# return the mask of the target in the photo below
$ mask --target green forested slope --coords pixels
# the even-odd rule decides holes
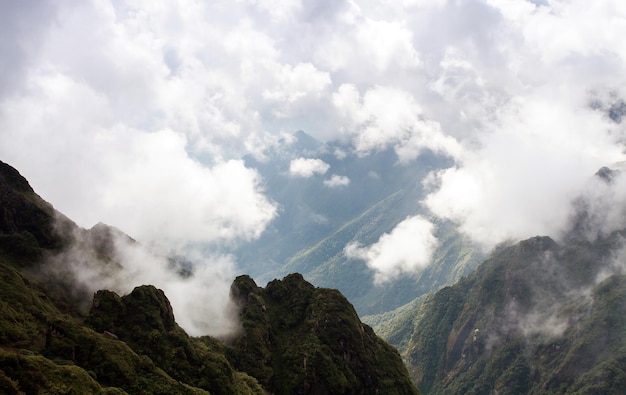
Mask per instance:
[[[626,278],[620,269],[626,263],[619,252],[623,247],[622,233],[615,233],[592,242],[571,239],[560,245],[546,237],[537,237],[497,251],[473,273],[453,286],[444,288],[401,310],[387,323],[386,338],[401,348],[413,379],[423,392],[429,394],[562,394],[620,394],[626,386]]]

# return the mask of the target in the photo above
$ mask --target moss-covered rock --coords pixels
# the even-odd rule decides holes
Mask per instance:
[[[118,338],[126,343],[139,354],[146,356],[169,375],[177,380],[209,391],[213,394],[245,394],[262,393],[258,384],[254,378],[235,371],[224,355],[222,345],[209,337],[191,338],[176,324],[173,309],[163,291],[152,286],[141,286],[135,288],[131,293],[122,297],[110,291],[99,291],[95,294],[91,310],[85,322],[95,330],[104,334],[110,338]]]
[[[106,387],[117,387],[129,393],[203,393],[200,389],[182,384],[165,373],[147,357],[139,355],[125,343],[94,331],[81,324],[79,317],[69,316],[59,311],[43,290],[27,279],[12,266],[5,263],[6,258],[0,258],[0,355],[2,359],[0,363],[0,385],[10,394],[13,387],[25,393],[80,393],[99,393]],[[77,379],[80,388],[93,388],[93,390],[78,391],[74,386]]]
[[[78,366],[57,364],[39,355],[28,355],[0,350],[0,393],[7,394],[86,394],[125,394],[126,392],[120,389],[111,387],[103,387],[86,371]]]
[[[406,370],[396,350],[377,337],[369,327],[361,323],[352,305],[336,290],[316,288],[304,280],[300,274],[291,274],[283,279],[270,282],[265,289],[260,288],[247,276],[238,277],[233,284],[233,293],[242,305],[243,334],[235,340],[227,355],[235,367],[257,377],[263,386],[274,394],[359,394],[374,393],[397,394],[417,394],[417,390],[411,383]]]

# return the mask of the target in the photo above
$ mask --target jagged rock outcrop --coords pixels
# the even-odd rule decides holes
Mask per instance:
[[[110,291],[103,290],[96,292],[90,312],[85,323],[97,331],[125,342],[140,355],[146,355],[173,378],[199,388],[209,390],[212,394],[253,393],[264,393],[253,377],[235,371],[223,355],[223,347],[215,340],[208,337],[200,338],[191,338],[176,323],[173,310],[163,291],[152,286],[141,286],[136,288],[129,294],[121,297]]]
[[[265,289],[258,287],[251,278],[245,276],[237,277],[231,290],[242,306],[243,333],[233,344],[227,355],[235,367],[256,377],[271,392],[277,394],[418,394],[416,388],[410,383],[407,372],[397,351],[376,336],[370,327],[361,323],[353,307],[337,290],[316,288],[304,280],[300,274],[291,274],[283,279],[270,282]]]

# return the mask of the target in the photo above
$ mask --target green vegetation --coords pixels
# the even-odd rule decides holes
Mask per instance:
[[[29,355],[24,352],[20,353],[11,351],[0,350],[0,392],[4,394],[36,393],[57,394],[124,394],[127,393],[117,388],[104,388],[93,378],[94,374],[74,365],[66,365],[58,364],[40,355]]]
[[[122,390],[131,393],[142,391],[149,393],[200,393],[182,385],[165,374],[148,358],[139,355],[124,343],[95,332],[78,322],[76,317],[70,316],[60,311],[43,290],[24,277],[4,258],[0,258],[0,370],[5,384],[25,393],[116,393],[111,391],[103,392],[105,387],[118,387]]]
[[[396,280],[384,287],[373,286],[373,274],[362,261],[348,259],[344,253],[344,247],[351,242],[357,241],[366,245],[375,243],[383,232],[389,232],[410,213],[415,214],[407,207],[402,207],[413,201],[407,195],[408,191],[400,191],[391,195],[343,226],[338,230],[315,245],[294,255],[278,273],[300,272],[310,281],[321,286],[340,289],[358,308],[359,313],[369,315],[386,312],[411,301],[416,298],[455,282],[459,278],[470,273],[483,257],[467,238],[460,235],[452,223],[445,221],[435,221],[437,225],[436,236],[440,243],[434,254],[432,263],[421,271]]]

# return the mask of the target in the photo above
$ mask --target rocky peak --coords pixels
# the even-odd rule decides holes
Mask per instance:
[[[62,247],[67,239],[66,228],[76,226],[35,193],[26,179],[19,174],[16,170],[4,162],[0,162],[0,236],[3,241],[0,245],[0,249],[13,255],[17,254],[22,256],[27,255],[34,258],[41,254],[41,249],[57,249]]]
[[[25,178],[15,169],[9,165],[1,161],[0,162],[0,191],[5,192],[3,191],[12,190],[21,193],[34,193],[33,189]]]
[[[114,333],[121,331],[126,332],[130,335],[139,328],[147,332],[154,330],[161,332],[169,332],[177,327],[171,305],[163,291],[151,285],[144,285],[135,288],[131,293],[122,297],[111,291],[103,290],[97,292],[94,296],[93,304],[86,322],[96,330],[102,332],[106,331]]]
[[[369,327],[361,323],[352,305],[337,290],[317,288],[306,281],[301,274],[294,273],[280,280],[273,280],[264,288],[259,287],[248,277],[237,277],[234,287],[242,302],[241,317],[243,328],[243,334],[233,342],[230,358],[236,369],[242,370],[257,378],[264,387],[274,394],[290,394],[297,393],[320,394],[334,393],[349,394],[380,393],[399,394],[418,394],[417,390],[408,379],[408,374],[396,350],[376,336]]]

